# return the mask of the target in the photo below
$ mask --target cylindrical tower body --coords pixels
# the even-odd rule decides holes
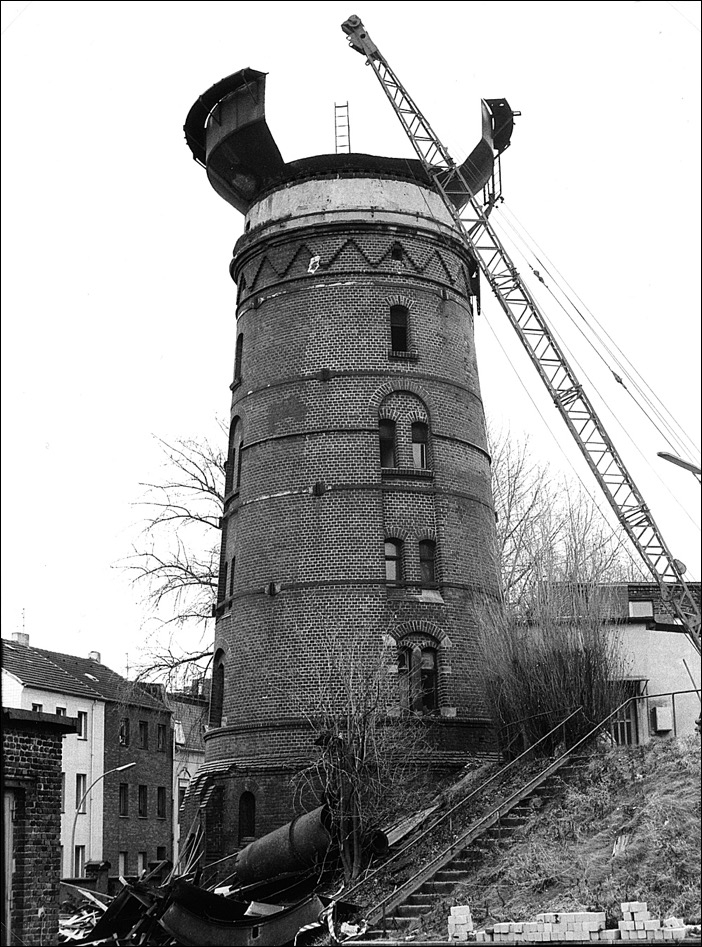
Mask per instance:
[[[236,244],[230,271],[238,286],[237,329],[210,714],[205,763],[193,785],[191,800],[204,812],[208,860],[285,823],[294,815],[290,777],[315,754],[313,722],[320,712],[338,713],[371,680],[389,717],[421,719],[432,746],[427,764],[440,769],[464,764],[467,756],[492,746],[481,682],[478,618],[485,601],[499,598],[490,466],[473,337],[477,266],[420,162],[353,154],[324,155],[285,164],[264,120],[265,74],[247,68],[217,83],[195,102],[184,125],[188,144],[218,194],[246,215],[245,232]]]
[[[236,795],[246,791],[255,797],[257,835],[290,817],[289,773],[314,751],[307,714],[334,689],[328,670],[342,651],[353,661],[376,662],[383,642],[390,656],[388,713],[431,716],[432,765],[463,763],[469,751],[488,748],[487,719],[481,692],[476,611],[486,596],[497,597],[490,467],[473,338],[473,264],[438,196],[394,161],[366,158],[363,173],[330,155],[299,163],[295,177],[254,202],[246,218],[246,233],[236,244],[231,272],[238,285],[237,338],[216,637],[214,726],[206,736],[208,762],[234,763],[229,810],[237,811]]]

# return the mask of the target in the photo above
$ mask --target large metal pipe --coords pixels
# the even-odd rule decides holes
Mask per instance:
[[[267,880],[284,873],[303,871],[321,861],[330,848],[332,839],[329,830],[331,819],[326,805],[297,817],[287,824],[251,843],[239,852],[235,861],[236,878],[244,885]]]

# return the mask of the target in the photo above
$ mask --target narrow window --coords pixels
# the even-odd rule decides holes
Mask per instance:
[[[142,818],[146,818],[148,814],[148,787],[145,785],[139,785],[138,790],[138,815]]]
[[[239,419],[235,417],[231,424],[229,438],[225,477],[225,496],[229,495],[233,488],[235,471],[237,464],[237,452],[239,432]]]
[[[436,583],[436,576],[435,553],[436,549],[434,541],[426,540],[419,543],[420,572],[421,576],[422,586],[427,587],[433,587]]]
[[[130,740],[130,723],[129,718],[121,718],[119,732],[119,742],[121,746],[129,746]]]
[[[178,789],[178,822],[180,822],[181,814],[185,801],[186,792],[188,787],[180,785]]]
[[[236,558],[232,556],[231,563],[230,571],[229,588],[229,597],[231,598],[234,593],[234,588],[235,566]]]
[[[118,870],[119,876],[124,877],[128,874],[128,851],[120,851],[118,854]]]
[[[66,773],[62,771],[61,778],[61,813],[65,812],[66,792]]]
[[[386,582],[390,585],[398,585],[402,579],[402,542],[394,540],[385,540],[385,574]]]
[[[240,333],[237,339],[235,354],[235,362],[234,381],[237,382],[241,380],[243,351],[243,333]]]
[[[167,728],[165,724],[157,724],[157,752],[165,752],[167,743]]]
[[[398,670],[401,708],[406,712],[421,714],[429,714],[438,709],[437,663],[436,650],[432,648],[406,647],[398,651]]]
[[[256,804],[255,797],[250,791],[244,791],[240,797],[239,804],[239,844],[244,844],[244,840],[249,840],[255,837],[255,816]]]
[[[396,423],[392,420],[381,419],[379,423],[379,436],[381,467],[386,468],[395,468],[395,437]]]
[[[394,243],[391,250],[391,258],[394,260],[402,260],[403,256],[403,252],[402,247],[399,243]]]
[[[139,747],[142,749],[148,749],[148,722],[146,721],[140,720],[138,725],[139,731]]]
[[[228,564],[226,560],[223,560],[221,568],[221,573],[218,588],[218,602],[220,603],[224,601],[226,597],[226,593],[228,570]]]
[[[167,859],[167,850],[165,846],[157,846],[157,861],[162,862]]]
[[[237,467],[236,478],[236,490],[240,489],[242,473],[243,453],[244,443],[243,438],[239,440],[238,451]]]
[[[438,695],[436,665],[436,650],[429,648],[424,648],[421,652],[420,675],[420,694],[419,696],[422,713],[430,713],[438,708]]]
[[[166,791],[165,787],[159,786],[157,789],[157,818],[166,819]]]
[[[408,351],[409,347],[408,341],[409,337],[409,310],[403,306],[396,305],[390,308],[391,350],[395,352],[404,352]]]
[[[119,788],[119,815],[122,817],[127,817],[129,813],[129,785],[125,783],[120,783]]]
[[[86,801],[87,775],[82,773],[76,773],[76,800],[75,807],[77,812],[82,814],[86,812]]]
[[[220,649],[215,656],[212,678],[209,723],[211,727],[221,727],[223,706],[224,676],[224,654]]]
[[[85,845],[79,845],[74,847],[74,877],[79,878],[84,877],[85,869]]]
[[[141,875],[146,872],[147,866],[147,852],[141,851],[137,853],[137,871],[139,875]]]
[[[76,716],[77,716],[78,725],[77,734],[78,739],[87,740],[87,733],[88,713],[84,711],[78,711]]]
[[[422,422],[413,422],[411,430],[412,436],[413,463],[415,469],[427,469],[428,465],[428,428],[426,424]]]

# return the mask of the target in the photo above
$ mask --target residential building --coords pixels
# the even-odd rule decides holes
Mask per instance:
[[[112,875],[135,875],[146,865],[172,856],[173,763],[171,713],[159,692],[127,680],[101,663],[98,651],[86,658],[30,647],[28,636],[16,635],[12,643],[3,639],[3,702],[10,706],[77,718],[77,732],[65,736],[62,759],[61,877],[86,877],[92,866],[108,860]]]
[[[183,826],[181,820],[186,792],[205,759],[204,735],[206,731],[209,712],[209,680],[199,679],[193,682],[190,692],[168,693],[168,702],[173,714],[173,861],[177,862],[180,851],[180,840],[187,834],[189,826]]]

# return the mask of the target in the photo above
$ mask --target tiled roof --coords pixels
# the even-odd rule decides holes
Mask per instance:
[[[102,664],[91,659],[21,645],[2,639],[2,666],[26,685],[92,699],[99,699],[155,709],[166,709],[163,703],[155,698],[145,689],[134,682],[130,682]]]

